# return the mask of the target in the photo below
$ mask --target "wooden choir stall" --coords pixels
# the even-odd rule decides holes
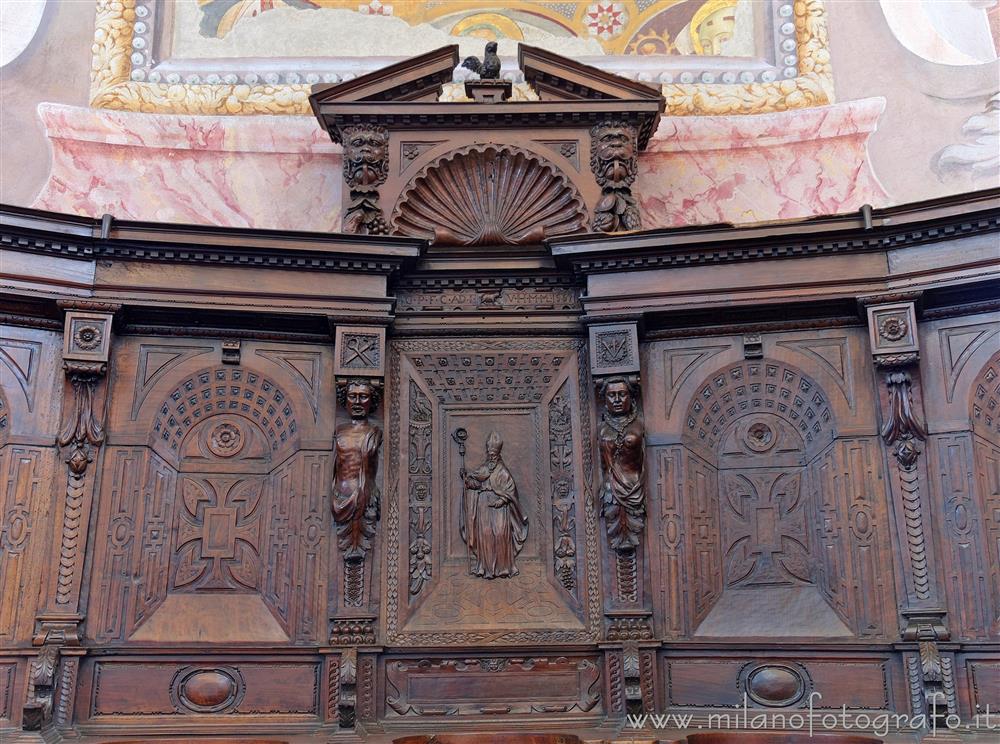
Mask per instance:
[[[326,234],[132,222],[3,207],[0,308],[0,740],[22,741],[392,742],[486,741],[485,732],[505,733],[506,744],[607,741],[778,742],[779,738],[733,736],[757,714],[809,717],[833,741],[914,741],[934,729],[977,742],[976,715],[1000,708],[1000,192],[786,223],[645,230],[635,173],[665,105],[657,90],[522,44],[518,60],[525,83],[470,79],[452,102],[437,101],[459,63],[457,47],[447,47],[335,86],[316,86],[310,102],[321,125],[343,149],[343,232]],[[896,715],[887,732],[858,723]],[[650,714],[686,715],[662,728]]]

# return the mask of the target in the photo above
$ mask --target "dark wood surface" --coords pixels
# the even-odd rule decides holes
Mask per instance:
[[[938,714],[929,725],[1000,709],[1000,195],[995,191],[858,215],[741,229],[721,227],[545,238],[545,230],[502,231],[481,199],[471,221],[412,238],[374,234],[325,236],[121,222],[2,207],[0,324],[0,736],[95,741],[371,741],[439,733],[530,732],[580,735],[584,742],[627,740],[626,716],[668,712],[690,716],[674,729],[750,728],[739,712],[862,716]],[[486,164],[506,151],[526,173],[543,174],[583,228],[629,178],[612,157],[603,186],[590,168],[591,126],[535,119],[508,128],[386,125],[388,161],[351,171],[360,210],[375,206],[387,222],[442,193],[432,185],[457,148]],[[387,98],[418,109],[440,105],[418,99],[453,59],[442,52],[336,93]],[[589,73],[535,54],[532,72],[550,94],[567,96]],[[647,724],[636,740],[678,738]],[[893,722],[887,741],[914,741]],[[402,168],[403,139],[416,155]],[[572,136],[575,148],[550,147]]]

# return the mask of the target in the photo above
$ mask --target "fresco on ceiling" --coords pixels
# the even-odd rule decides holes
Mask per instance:
[[[524,42],[553,47],[555,51],[571,48],[588,55],[663,55],[752,56],[758,52],[755,29],[762,26],[767,3],[748,0],[599,0],[576,2],[545,2],[541,0],[515,0],[503,3],[487,0],[447,0],[432,3],[421,0],[266,0],[198,0],[196,9],[189,0],[178,4],[174,35],[174,52],[184,57],[196,51],[209,54],[214,45],[199,43],[200,39],[225,39],[233,34],[257,35],[250,29],[281,12],[281,24],[290,37],[313,36],[333,20],[340,32],[378,28],[397,32],[382,36],[381,48],[369,48],[368,54],[397,56],[404,24],[425,34],[432,30],[437,38]],[[281,55],[280,42],[261,52],[268,56]],[[398,23],[372,26],[372,18],[390,18]]]

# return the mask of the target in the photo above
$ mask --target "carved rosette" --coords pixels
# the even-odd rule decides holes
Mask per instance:
[[[617,232],[641,229],[641,221],[638,204],[631,191],[631,185],[636,179],[638,164],[638,150],[636,127],[624,121],[605,120],[591,128],[591,151],[590,166],[597,184],[602,187],[602,194],[594,210],[591,228],[596,232]]]
[[[343,165],[344,181],[348,188],[350,199],[343,218],[344,232],[368,235],[388,235],[389,229],[379,202],[379,186],[385,182],[388,174],[388,151],[389,133],[384,127],[370,124],[362,124],[343,128],[341,134],[344,148]]]
[[[583,200],[576,188],[558,168],[537,155],[509,145],[488,145],[462,148],[446,154],[424,167],[404,189],[394,210],[392,220],[394,231],[403,235],[431,239],[435,244],[468,246],[537,243],[544,238],[583,231],[586,221],[586,211]]]

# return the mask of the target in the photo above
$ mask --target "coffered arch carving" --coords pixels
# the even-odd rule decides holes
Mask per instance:
[[[192,429],[207,418],[225,414],[247,420],[265,436],[267,447],[273,456],[279,452],[297,449],[299,429],[295,411],[290,398],[283,388],[268,377],[245,366],[206,368],[186,377],[162,400],[152,420],[150,438],[150,445],[168,459],[176,461]],[[218,444],[217,456],[222,457],[243,438],[238,427],[232,424],[234,430],[220,431],[226,441]]]
[[[997,351],[981,369],[970,385],[969,402],[970,421],[975,432],[989,441],[1000,444],[1000,351]]]
[[[715,452],[732,424],[747,416],[767,414],[783,421],[801,437],[807,451],[812,454],[836,438],[835,422],[827,394],[817,382],[793,365],[775,360],[764,359],[726,365],[704,379],[689,403],[684,421],[684,439]]]

